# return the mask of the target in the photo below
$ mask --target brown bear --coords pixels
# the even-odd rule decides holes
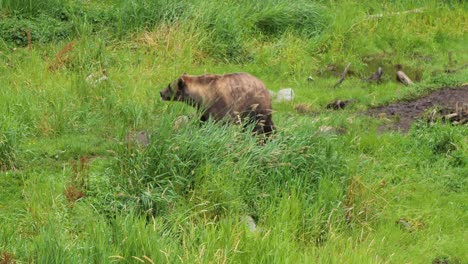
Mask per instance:
[[[169,86],[160,92],[161,100],[172,101],[181,101],[195,107],[202,112],[201,121],[205,121],[212,117],[216,122],[226,118],[238,124],[244,124],[244,127],[251,123],[255,123],[254,129],[254,133],[259,134],[270,135],[275,129],[272,119],[272,113],[271,100],[269,92],[262,81],[247,73],[236,73],[221,75],[209,74],[198,76],[184,74],[168,85]]]

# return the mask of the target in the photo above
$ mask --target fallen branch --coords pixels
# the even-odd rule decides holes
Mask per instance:
[[[70,54],[74,47],[75,43],[75,42],[72,41],[65,45],[57,54],[55,60],[49,63],[48,69],[51,71],[57,70],[58,69],[65,65],[65,63],[66,63],[71,60],[72,55]]]
[[[451,114],[446,115],[445,114],[444,119],[448,120],[452,120],[453,119],[459,115],[458,113],[453,113]]]
[[[401,82],[406,85],[410,85],[415,84],[412,81],[403,71],[399,70],[396,74],[397,74],[397,80]]]
[[[27,35],[28,47],[29,50],[32,50],[32,39],[30,29],[28,28],[26,32]]]
[[[453,66],[452,52],[450,50],[448,53],[448,65],[449,67]]]
[[[457,68],[448,68],[443,72],[448,73],[455,73],[466,68],[468,68],[468,64],[464,64],[466,65],[463,65]],[[464,85],[466,85],[465,83]]]
[[[375,19],[384,17],[388,17],[402,15],[414,13],[421,13],[423,12],[425,8],[418,8],[416,9],[410,10],[398,12],[392,12],[384,14],[381,13],[381,14],[368,15],[367,19]]]
[[[457,102],[455,106],[455,108],[446,108],[440,109],[436,108],[432,110],[427,120],[429,123],[433,123],[440,119],[445,122],[452,123],[450,124],[457,125],[462,125],[468,123],[468,104],[464,104],[460,105],[461,102]]]
[[[345,79],[346,76],[349,70],[351,63],[348,63],[348,64],[345,69],[343,73],[342,72],[340,80],[334,85],[334,88],[338,87]]]
[[[383,71],[382,67],[379,67],[377,71],[372,74],[367,80],[368,82],[372,82],[375,81],[379,83],[381,82],[382,74],[383,76]]]
[[[329,109],[334,109],[336,110],[343,109],[348,105],[356,101],[355,99],[348,99],[348,100],[341,101],[343,100],[337,100],[326,105],[326,108]]]

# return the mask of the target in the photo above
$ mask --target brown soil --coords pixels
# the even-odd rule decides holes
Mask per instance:
[[[412,123],[416,120],[422,117],[425,112],[429,109],[439,108],[444,113],[453,112],[462,110],[465,115],[468,111],[468,85],[463,85],[462,87],[454,88],[445,88],[434,92],[428,95],[411,101],[399,102],[384,106],[369,109],[366,113],[372,116],[379,117],[384,117],[392,119],[394,122],[380,127],[380,131],[391,130],[399,130],[403,132],[408,131]]]

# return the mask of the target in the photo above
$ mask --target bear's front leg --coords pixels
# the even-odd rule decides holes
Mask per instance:
[[[200,118],[201,123],[202,122],[206,122],[209,118],[209,114],[208,113],[204,113]]]

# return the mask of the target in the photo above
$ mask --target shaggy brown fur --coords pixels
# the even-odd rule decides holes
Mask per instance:
[[[212,118],[217,121],[224,119],[226,117],[238,124],[242,124],[247,125],[249,121],[255,123],[254,133],[263,134],[270,135],[275,129],[272,119],[272,114],[271,99],[268,91],[264,84],[257,78],[247,73],[235,73],[223,75],[218,75],[210,74],[198,76],[187,75],[184,73],[183,75],[168,85],[168,87],[160,92],[161,98],[164,100],[182,101],[195,107],[203,112],[200,120],[205,121]]]

